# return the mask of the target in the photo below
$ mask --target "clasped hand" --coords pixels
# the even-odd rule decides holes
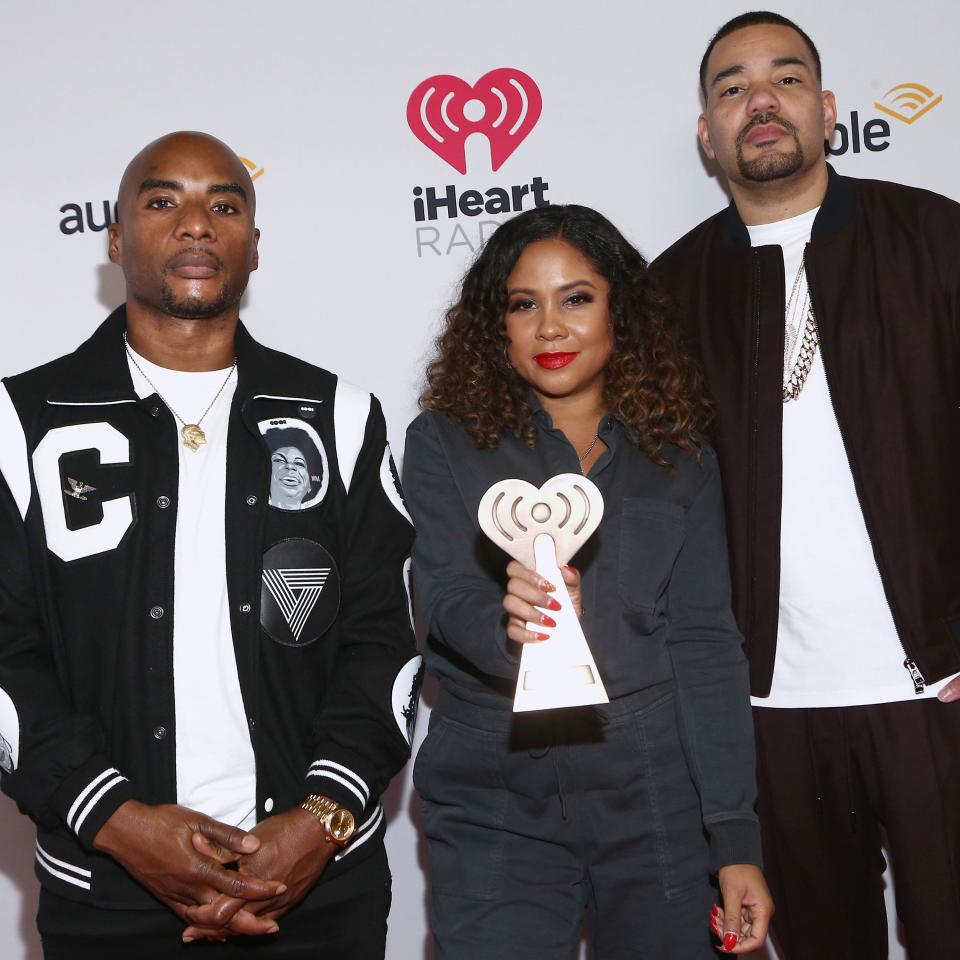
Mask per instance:
[[[304,896],[320,875],[337,847],[327,841],[322,825],[311,814],[299,808],[264,820],[249,832],[222,823],[190,809],[174,805],[148,805],[129,800],[112,815],[95,837],[94,848],[110,855],[139,882],[187,924],[183,934],[184,942],[200,938],[223,940],[230,934],[263,935],[278,932],[277,919]]]

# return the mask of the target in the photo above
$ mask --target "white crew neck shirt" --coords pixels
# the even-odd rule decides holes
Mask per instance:
[[[917,699],[884,591],[831,399],[819,348],[800,396],[783,405],[780,589],[777,649],[770,696],[751,698],[755,706],[791,708],[835,707]],[[819,207],[800,215],[774,223],[748,227],[752,246],[780,245],[784,257],[786,305],[790,298]],[[797,288],[789,318],[799,330],[789,363],[792,370],[803,338],[804,316],[800,313],[807,294],[805,275]],[[922,697],[933,697],[949,679],[925,688]]]
[[[179,470],[174,568],[174,615],[173,642],[177,792],[178,803],[226,823],[248,829],[256,823],[256,780],[255,759],[241,694],[232,635],[226,577],[225,534],[225,505],[227,434],[230,407],[237,383],[235,370],[200,425],[208,441],[193,452],[182,444],[180,421],[176,423]],[[159,391],[167,404],[189,423],[197,423],[226,379],[229,370],[187,372],[162,368],[134,353],[136,361],[155,386],[151,386],[127,358],[137,396],[144,397]]]

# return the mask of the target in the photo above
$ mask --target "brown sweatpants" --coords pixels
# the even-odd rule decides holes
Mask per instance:
[[[758,752],[759,810],[764,846],[765,870],[776,904],[774,926],[785,960],[882,960],[888,956],[882,874],[886,866],[880,845],[880,826],[886,829],[894,874],[897,910],[903,924],[909,960],[956,960],[960,955],[960,706],[931,699],[842,708],[794,709],[755,708],[754,712]]]

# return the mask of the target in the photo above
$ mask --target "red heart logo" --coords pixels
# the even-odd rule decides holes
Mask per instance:
[[[535,126],[542,111],[542,99],[538,86],[530,76],[514,68],[499,68],[485,74],[472,87],[460,78],[450,75],[437,75],[422,81],[411,94],[407,106],[407,120],[412,131],[419,140],[460,173],[466,175],[465,141],[470,134],[480,132],[489,140],[493,172],[498,170]]]

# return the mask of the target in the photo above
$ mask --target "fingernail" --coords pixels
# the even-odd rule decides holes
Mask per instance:
[[[938,693],[938,699],[942,702],[950,702],[955,699],[955,695],[953,691],[949,688],[945,688]]]
[[[247,834],[241,842],[241,846],[245,849],[251,851],[251,852],[257,849],[258,843],[257,839],[251,835]]]
[[[711,913],[714,917],[718,917],[720,912],[717,904],[713,904],[712,908]]]
[[[574,573],[576,573],[577,572],[575,567],[574,567],[570,564],[566,564],[566,569]]]
[[[540,589],[547,593],[556,592],[556,587],[551,582],[543,578],[540,583]]]
[[[275,923],[267,930],[268,934],[276,934],[279,930],[279,926]]]
[[[541,625],[550,628],[555,628],[556,624],[555,620],[546,614],[541,614],[539,621]]]
[[[287,891],[287,886],[282,883],[277,887],[277,895],[281,895]]]
[[[544,641],[549,639],[549,635],[542,633],[536,633],[535,636],[538,641]]]
[[[185,936],[181,939],[184,943],[188,943],[192,942],[195,938],[191,936]]]
[[[728,952],[733,950],[737,946],[739,935],[733,932],[727,932],[723,938],[723,949]]]
[[[547,609],[554,611],[557,611],[561,609],[561,605],[555,598],[551,597],[546,605]]]

